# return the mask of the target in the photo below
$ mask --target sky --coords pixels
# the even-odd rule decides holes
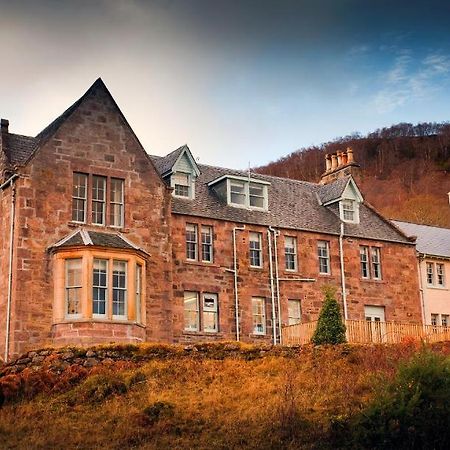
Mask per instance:
[[[10,119],[10,132],[34,136],[83,94],[98,77],[102,78],[145,148],[150,154],[163,155],[186,143],[201,163],[244,169],[273,161],[300,148],[318,144],[356,132],[365,133],[400,122],[450,121],[450,1],[322,0],[76,0],[70,1],[56,0],[0,1],[0,117]]]

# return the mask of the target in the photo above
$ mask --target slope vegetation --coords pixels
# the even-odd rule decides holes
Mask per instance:
[[[450,189],[450,123],[426,123],[415,125],[403,123],[378,130],[365,136],[358,134],[342,137],[316,147],[311,147],[298,150],[276,161],[255,169],[259,173],[317,182],[325,168],[325,154],[352,147],[354,151],[355,159],[361,166],[361,186],[367,200],[385,215],[390,218],[450,228],[450,211],[448,193]]]

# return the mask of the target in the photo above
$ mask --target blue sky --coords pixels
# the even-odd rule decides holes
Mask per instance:
[[[357,131],[364,133],[399,122],[444,121],[450,118],[450,2],[437,1],[291,0],[160,0],[20,1],[12,2],[0,0],[1,83],[0,116],[10,119],[12,132],[35,135],[82,94],[98,76],[102,77],[148,152],[163,155],[186,142],[200,162],[239,168],[267,163],[302,147],[316,144]]]

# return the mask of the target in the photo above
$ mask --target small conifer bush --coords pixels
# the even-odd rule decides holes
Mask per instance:
[[[342,320],[342,318],[339,305],[335,298],[335,291],[331,288],[327,288],[325,291],[325,299],[319,315],[317,326],[312,338],[312,343],[316,345],[327,344],[338,344],[346,342],[345,332],[346,328]]]

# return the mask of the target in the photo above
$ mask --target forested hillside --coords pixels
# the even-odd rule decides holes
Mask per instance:
[[[276,161],[255,169],[256,172],[278,176],[317,182],[325,169],[325,154],[352,147],[356,162],[361,165],[361,178],[360,183],[365,199],[385,215],[390,218],[450,228],[450,212],[449,199],[447,194],[450,190],[450,123],[423,123],[415,125],[404,123],[377,130],[365,136],[357,133],[336,139],[321,145],[300,149]]]

